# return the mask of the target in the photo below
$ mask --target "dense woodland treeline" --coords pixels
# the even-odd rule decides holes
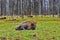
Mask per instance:
[[[52,16],[56,15],[60,16],[60,0],[0,0],[0,16],[5,15],[3,16],[9,15],[7,16],[11,15],[9,16],[18,15],[54,15]]]

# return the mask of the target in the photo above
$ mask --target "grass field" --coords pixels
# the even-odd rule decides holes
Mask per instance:
[[[5,20],[0,20],[0,40],[2,36],[3,37],[7,38],[7,40],[19,40],[17,39],[24,40],[60,40],[60,18],[46,17],[41,18],[41,17],[27,18],[22,19],[20,18],[16,18],[20,21],[5,21],[8,20],[9,20],[8,16],[7,19]],[[36,30],[25,30],[19,31],[15,30],[16,27],[22,23],[20,22],[26,21],[27,20],[33,20],[37,22],[36,26],[37,24]]]

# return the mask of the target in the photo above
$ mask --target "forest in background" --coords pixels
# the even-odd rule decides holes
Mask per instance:
[[[18,16],[23,15],[54,15],[52,16],[56,15],[60,16],[60,7],[59,3],[60,5],[60,0],[0,0],[0,16],[7,16],[20,15]]]

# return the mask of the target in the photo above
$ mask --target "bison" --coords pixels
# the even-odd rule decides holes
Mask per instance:
[[[17,30],[35,30],[36,26],[36,22],[32,21],[28,21],[24,22],[15,29]]]

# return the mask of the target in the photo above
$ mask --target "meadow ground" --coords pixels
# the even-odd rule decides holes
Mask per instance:
[[[56,18],[54,17],[55,18],[51,17],[42,17],[44,18],[40,17],[28,18],[26,18],[22,19],[18,17],[18,18],[16,19],[20,21],[5,21],[10,19],[8,18],[8,16],[7,19],[5,20],[0,20],[0,39],[3,37],[7,38],[7,40],[19,40],[17,39],[24,40],[60,40],[60,18]],[[16,27],[22,23],[20,22],[26,21],[27,20],[33,20],[37,22],[36,26],[37,24],[36,29],[37,30],[25,30],[19,31],[15,30]]]

